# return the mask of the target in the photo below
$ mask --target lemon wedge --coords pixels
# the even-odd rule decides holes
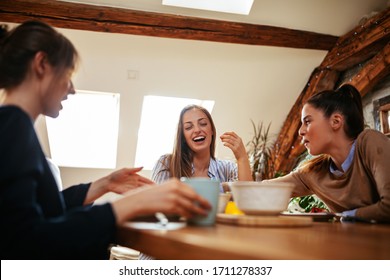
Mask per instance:
[[[243,215],[244,213],[240,210],[239,209],[234,202],[235,201],[229,201],[227,204],[227,205],[225,209],[225,214],[239,215]]]

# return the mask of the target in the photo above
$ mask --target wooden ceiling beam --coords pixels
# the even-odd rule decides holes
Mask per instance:
[[[359,25],[343,36],[340,37],[335,46],[328,54],[323,61],[320,67],[323,68],[329,68],[340,71],[344,71],[370,58],[380,51],[386,43],[390,41],[390,8],[389,8],[377,14],[369,19],[364,23]]]
[[[285,28],[208,19],[139,11],[126,9],[49,0],[0,0],[0,17],[2,21],[19,23],[28,20],[35,19],[44,21],[56,27],[94,31],[140,35],[182,39],[200,40],[218,42],[244,44],[282,47],[325,50],[331,50],[339,37],[335,36]]]
[[[381,80],[389,75],[390,75],[390,43],[388,43],[379,53],[367,62],[364,65],[358,72],[358,73],[354,75],[348,83],[356,87],[359,91],[363,97]]]

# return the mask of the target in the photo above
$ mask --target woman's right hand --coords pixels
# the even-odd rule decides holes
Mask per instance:
[[[124,197],[112,203],[112,205],[118,224],[138,216],[148,215],[152,215],[158,212],[162,212],[166,214],[176,214],[188,218],[198,215],[204,215],[206,216],[211,207],[208,201],[199,195],[190,187],[177,179],[171,179],[160,185],[150,185],[138,188],[134,190],[127,192]]]

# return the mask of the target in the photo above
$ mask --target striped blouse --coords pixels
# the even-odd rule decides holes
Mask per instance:
[[[225,160],[213,159],[211,157],[208,172],[208,177],[215,179],[217,179],[221,182],[229,182],[238,180],[238,171],[237,166],[235,162],[229,160]],[[168,155],[162,155],[155,165],[152,171],[152,175],[151,179],[157,183],[161,183],[167,180],[171,177],[166,165],[163,163],[167,161]],[[192,166],[192,173],[194,173],[194,166]]]

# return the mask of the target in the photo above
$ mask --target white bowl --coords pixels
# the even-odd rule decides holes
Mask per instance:
[[[246,181],[237,181],[230,184],[231,190],[232,188],[233,199],[238,208],[247,215],[276,215],[287,209],[291,194],[294,187],[292,184],[275,182],[270,182],[264,181],[260,182]]]

